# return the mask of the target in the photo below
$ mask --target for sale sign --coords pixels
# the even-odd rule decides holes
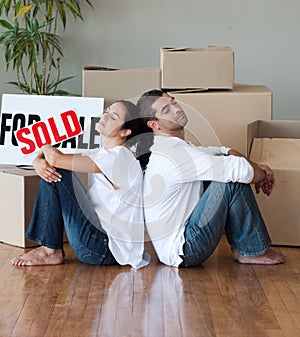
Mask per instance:
[[[16,139],[20,145],[20,149],[23,154],[30,154],[34,152],[38,149],[45,145],[50,144],[52,145],[57,143],[79,135],[82,133],[82,129],[75,111],[74,110],[70,110],[60,114],[56,119],[53,117],[48,118],[46,121],[40,121],[30,126],[22,128],[15,132]],[[60,134],[58,127],[61,122],[64,130]]]
[[[71,97],[51,96],[19,95],[14,95],[4,94],[2,97],[2,105],[0,117],[0,164],[25,165],[31,165],[34,158],[38,150],[43,146],[47,144],[53,145],[66,153],[71,153],[78,152],[85,149],[90,149],[98,147],[100,143],[100,137],[95,127],[102,113],[105,99],[101,98]]]

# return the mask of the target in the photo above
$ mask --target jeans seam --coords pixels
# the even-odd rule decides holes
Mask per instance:
[[[73,193],[70,192],[66,184],[62,181],[55,183],[57,184],[61,184],[61,186],[69,197],[70,197],[73,202],[73,205],[76,210],[79,211],[81,216],[83,216],[83,218],[89,220],[79,203],[78,199],[76,197],[74,188],[74,184],[72,185],[73,191],[72,191]],[[97,228],[94,224],[93,226],[96,228]]]
[[[266,252],[270,243],[269,241],[269,243],[265,241],[264,237],[259,229],[259,227],[252,223],[252,227],[254,230],[256,234],[257,239],[258,238],[261,249],[257,251],[253,252],[247,252],[241,247],[237,247],[238,250],[241,255],[248,256],[255,256],[263,254]],[[243,195],[243,197],[248,208],[251,208],[246,197],[245,193],[244,193],[244,189],[240,189],[240,193],[242,193]],[[237,193],[233,194],[236,195],[236,194]],[[240,186],[242,185],[237,185]]]

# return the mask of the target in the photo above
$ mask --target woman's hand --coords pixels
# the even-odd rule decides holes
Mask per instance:
[[[48,163],[50,165],[53,167],[54,166],[58,167],[57,166],[56,164],[58,164],[60,159],[63,155],[62,152],[50,145],[44,145],[41,149],[43,153],[43,155],[45,159]]]
[[[61,175],[54,167],[50,165],[44,157],[43,152],[40,152],[33,162],[33,166],[38,175],[43,179],[48,182],[55,182],[60,181],[61,177]]]
[[[62,177],[56,169],[59,168],[71,171],[89,173],[101,173],[101,171],[92,159],[87,156],[82,156],[81,153],[75,154],[66,154],[55,148],[50,145],[46,145],[41,148],[40,153],[36,159],[34,164],[37,172],[41,177],[47,181],[57,181]]]

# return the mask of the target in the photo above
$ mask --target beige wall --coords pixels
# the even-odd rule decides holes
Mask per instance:
[[[273,119],[300,119],[300,97],[298,93],[300,86],[300,2],[296,0],[254,0],[250,1],[240,0],[213,0],[209,1],[197,0],[176,1],[166,0],[94,0],[94,11],[84,6],[84,22],[78,21],[74,24],[71,17],[67,30],[62,34],[64,54],[63,69],[64,75],[77,75],[76,79],[68,82],[67,89],[77,94],[81,94],[81,69],[84,64],[123,68],[154,66],[159,66],[159,48],[163,46],[182,47],[201,47],[209,45],[230,45],[235,52],[235,76],[236,82],[267,85],[273,92]],[[15,91],[3,82],[14,79],[13,74],[7,74],[1,57],[0,66],[0,91],[7,93]]]

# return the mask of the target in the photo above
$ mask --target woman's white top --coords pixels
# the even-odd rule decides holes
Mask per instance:
[[[104,229],[108,235],[109,241],[109,248],[118,263],[122,265],[128,264],[135,268],[139,268],[149,264],[150,258],[148,254],[144,254],[144,222],[143,209],[142,190],[143,174],[139,162],[130,150],[123,146],[117,146],[111,149],[100,148],[84,152],[84,155],[88,155],[100,169],[102,173],[94,173],[90,175],[88,195]]]

